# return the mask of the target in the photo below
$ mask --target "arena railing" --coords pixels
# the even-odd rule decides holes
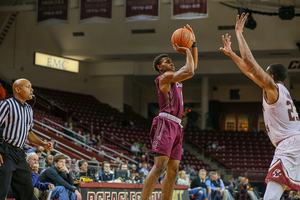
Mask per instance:
[[[36,120],[33,121],[43,127],[45,127],[54,132],[58,135],[62,135],[67,138],[74,141],[84,147],[89,150],[92,150],[98,153],[99,155],[100,151],[100,150],[94,148],[80,141],[75,138],[69,136],[64,133],[60,132],[60,131],[45,124]],[[118,155],[127,159],[133,162],[138,164],[138,162],[126,156],[121,154],[118,152],[103,145],[101,145],[101,149],[103,148]],[[105,156],[107,157],[119,163],[120,164],[124,162],[118,160],[115,158],[108,155]],[[48,121],[52,122],[51,120],[47,119]],[[75,152],[78,152],[76,149]],[[91,158],[90,156],[89,159]],[[53,123],[55,123],[54,121]],[[67,146],[66,144],[65,146]]]
[[[104,137],[105,139],[110,141],[116,144],[129,151],[131,151],[131,149],[121,144],[113,139],[114,138],[127,144],[128,145],[130,145],[131,147],[132,144],[124,140],[123,140],[119,137],[118,137],[112,133],[105,131],[101,131],[103,139]],[[111,136],[109,137],[104,135],[104,133],[107,135]],[[113,138],[111,138],[112,136]]]
[[[83,136],[73,131],[71,131],[64,127],[59,124],[58,124],[47,118],[43,118],[42,121],[42,123],[44,119],[45,120],[47,121],[68,131],[71,132],[76,135],[79,136],[85,140],[85,136]],[[103,145],[101,145],[101,148],[103,148],[120,156],[138,164],[139,163],[134,160],[124,155],[120,154],[120,153],[109,148]],[[84,143],[88,148],[92,148],[93,150],[98,152],[99,154],[100,150],[95,149],[89,146]],[[72,137],[68,136],[69,140],[71,137],[72,139],[73,140],[77,140],[75,141],[82,142],[76,139],[76,138],[72,138]],[[104,138],[104,134],[102,132],[102,138]],[[113,158],[109,156],[107,156],[110,158]],[[66,134],[63,135],[66,136]],[[118,145],[120,145],[119,143]],[[114,158],[113,160],[115,160]],[[122,163],[121,161],[120,163]]]
[[[63,143],[56,140],[55,142],[62,146],[63,146],[68,149],[81,155],[86,158],[90,160],[91,158],[91,157],[71,147]],[[39,134],[40,135],[41,135],[46,138],[50,140],[51,138],[48,136],[42,133],[41,132],[34,129],[33,130],[34,132]]]
[[[106,136],[104,136],[104,132],[105,133],[111,136],[112,137],[116,138],[119,141],[121,141],[131,146],[132,144],[124,140],[121,139],[123,138],[118,137],[112,133],[110,133],[106,131],[101,131],[102,135],[102,138],[106,138],[106,140],[108,140],[118,145],[127,150],[131,152],[131,149],[123,145],[122,145],[116,141],[111,138],[110,138]],[[149,157],[151,156],[147,156],[147,162],[148,164],[150,159],[151,162],[154,162],[154,160],[150,158]],[[155,156],[151,153],[146,153],[149,155],[150,155],[154,157]]]
[[[83,128],[83,129],[88,131],[93,134],[94,132],[93,125],[91,124],[87,121],[82,120],[80,117],[73,115],[71,115],[70,118],[71,120],[76,122],[79,127]]]
[[[46,95],[38,88],[36,89],[35,87],[34,93],[36,96],[36,103],[42,106],[48,112],[52,114],[62,116],[60,117],[67,121],[68,115],[68,109],[62,105],[58,102],[54,101]],[[55,110],[53,109],[54,107],[55,109]]]
[[[57,154],[63,154],[63,153],[55,149],[52,150]],[[25,143],[25,146],[28,147],[32,148],[34,147],[30,145]],[[44,154],[45,157],[46,159],[47,154],[45,152],[41,152],[43,156]],[[70,158],[67,154],[66,157],[70,159]]]
[[[49,122],[61,128],[66,131],[70,132],[79,137],[82,138],[83,142],[85,140],[85,136],[83,136],[73,131],[71,131],[67,128],[55,122],[54,122],[51,120],[47,118],[43,118],[42,121],[43,124],[44,122],[44,120]]]

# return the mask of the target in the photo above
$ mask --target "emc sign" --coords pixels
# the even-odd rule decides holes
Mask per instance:
[[[79,71],[79,61],[74,60],[61,57],[54,56],[37,52],[35,52],[34,57],[34,64],[40,66],[66,71],[78,73]]]

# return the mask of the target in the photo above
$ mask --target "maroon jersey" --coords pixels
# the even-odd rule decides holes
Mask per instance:
[[[171,90],[168,92],[162,92],[159,88],[159,80],[160,76],[155,79],[156,86],[158,91],[158,96],[160,111],[161,112],[167,113],[172,115],[180,119],[182,118],[183,111],[184,107],[183,104],[182,87],[182,83],[180,82],[176,82],[171,84]]]

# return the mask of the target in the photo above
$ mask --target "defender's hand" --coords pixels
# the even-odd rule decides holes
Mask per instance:
[[[246,21],[249,14],[249,13],[246,14],[244,13],[243,12],[241,16],[237,15],[235,30],[236,31],[238,31],[243,32],[245,21]]]
[[[220,47],[220,51],[221,50],[227,55],[229,55],[234,52],[232,51],[231,46],[231,40],[230,42],[231,37],[232,36],[228,35],[228,32],[224,38],[224,34],[222,37],[222,39],[224,46],[225,47]]]

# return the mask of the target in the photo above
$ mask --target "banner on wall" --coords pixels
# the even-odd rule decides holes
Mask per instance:
[[[79,61],[62,57],[55,56],[47,54],[36,52],[34,54],[34,63],[35,65],[49,68],[54,69],[71,72],[78,73],[79,71]]]
[[[193,19],[204,18],[208,17],[207,0],[173,0],[172,4],[172,19]]]
[[[79,22],[82,23],[96,23],[111,22],[112,20],[112,0],[93,0],[95,1],[87,0],[81,0],[80,3],[80,18]]]
[[[159,18],[159,0],[126,0],[125,11],[125,21],[145,21],[158,20]]]
[[[68,0],[38,0],[37,3],[37,25],[47,25],[64,24],[68,23]]]

